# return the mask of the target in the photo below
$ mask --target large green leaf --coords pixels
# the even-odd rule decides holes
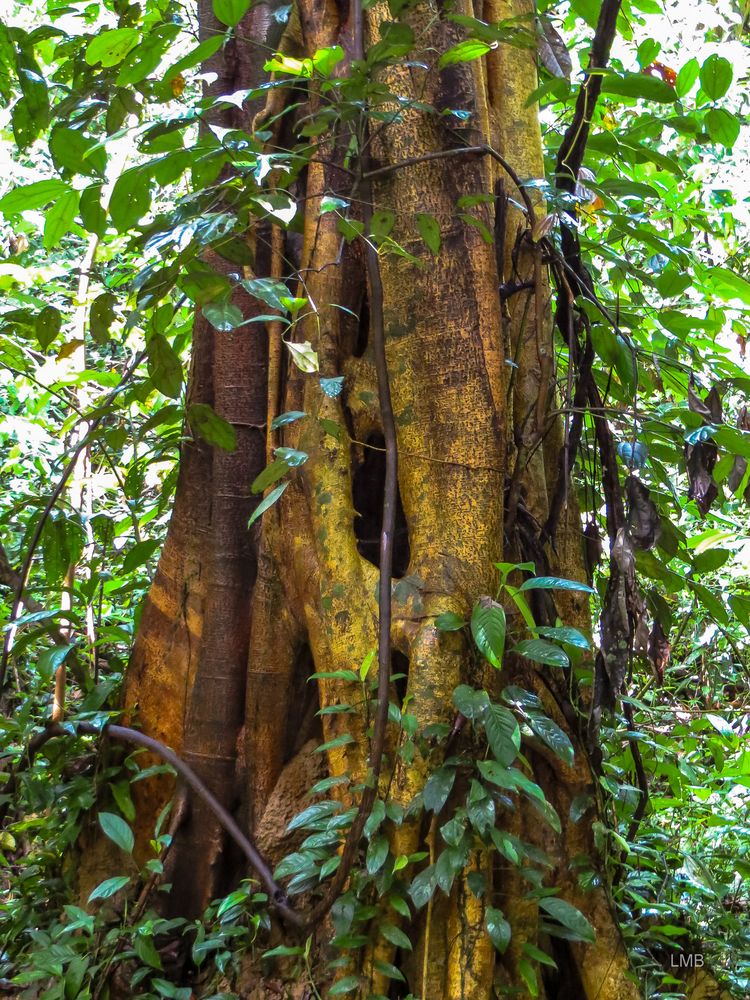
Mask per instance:
[[[534,733],[568,766],[573,766],[575,755],[574,748],[568,735],[553,721],[546,716],[539,714],[531,714],[529,718],[529,723]]]
[[[491,45],[484,41],[477,39],[469,39],[458,43],[449,49],[440,56],[438,64],[439,69],[456,64],[469,62],[480,58],[491,50]]]
[[[182,386],[182,367],[180,359],[165,337],[160,334],[155,334],[148,339],[146,347],[147,352],[149,373],[154,386],[168,398],[179,398]]]
[[[543,639],[539,638],[522,641],[514,647],[513,652],[533,661],[539,663],[552,666],[565,668],[570,665],[569,657],[563,649]]]
[[[489,745],[496,760],[504,766],[508,766],[515,760],[521,745],[520,730],[515,715],[506,707],[494,704],[489,704],[484,713],[482,719]]]
[[[725,58],[714,53],[708,56],[701,67],[699,77],[702,90],[712,100],[717,100],[724,96],[732,83],[733,71],[731,63]]]
[[[523,582],[519,589],[523,591],[534,589],[557,589],[575,591],[581,591],[592,594],[595,593],[594,589],[588,585],[575,580],[566,579],[555,577],[534,577]]]
[[[504,954],[510,942],[512,933],[510,924],[505,918],[501,910],[491,907],[487,907],[485,914],[485,923],[489,937],[494,945],[501,954]]]
[[[99,63],[104,67],[111,67],[121,62],[125,57],[140,41],[139,32],[134,28],[125,27],[102,31],[99,35],[95,36],[87,46],[85,55],[86,61],[91,67]]]
[[[77,212],[79,199],[78,193],[73,190],[67,190],[60,195],[46,213],[43,236],[43,247],[48,250],[58,246],[62,239],[70,230]]]
[[[643,73],[628,73],[621,75],[609,73],[604,75],[602,83],[602,93],[608,95],[615,95],[649,100],[664,103],[671,103],[677,100],[675,90],[660,78]]]
[[[252,0],[213,0],[213,9],[217,19],[227,26],[235,27],[250,8]]]
[[[7,216],[17,214],[23,211],[39,209],[45,206],[54,200],[71,191],[69,185],[59,179],[51,179],[37,181],[26,185],[15,187],[0,198],[0,210]]]
[[[575,935],[575,939],[591,943],[595,941],[596,937],[595,930],[585,916],[575,907],[558,897],[546,897],[539,900],[539,907],[560,924]]]
[[[234,427],[227,421],[216,413],[210,405],[202,403],[195,403],[190,406],[188,412],[188,419],[190,424],[204,440],[210,444],[220,448],[225,451],[232,452],[237,448],[237,437]]]
[[[471,619],[471,632],[477,647],[484,657],[496,668],[501,668],[503,656],[506,630],[506,616],[502,606],[488,598],[482,598],[474,607]]]
[[[147,165],[133,167],[123,172],[117,180],[114,186],[110,202],[110,214],[113,222],[119,233],[123,233],[134,227],[149,210],[151,205],[151,180]]]
[[[115,814],[107,812],[100,812],[98,815],[98,820],[101,827],[106,836],[116,844],[119,848],[127,853],[132,853],[134,842],[134,836],[132,831],[128,824],[119,816]]]

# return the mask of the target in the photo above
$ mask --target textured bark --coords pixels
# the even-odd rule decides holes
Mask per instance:
[[[226,806],[241,792],[248,824],[268,854],[278,858],[292,797],[312,775],[310,741],[352,732],[356,740],[327,752],[326,773],[364,779],[367,751],[365,715],[315,714],[318,709],[361,700],[360,687],[326,676],[308,684],[309,675],[355,668],[377,644],[377,568],[372,537],[378,535],[382,432],[368,324],[368,292],[361,249],[356,242],[343,247],[334,212],[318,215],[321,196],[347,191],[352,181],[341,165],[348,138],[324,142],[304,176],[305,215],[299,291],[317,305],[293,334],[317,349],[322,376],[346,375],[343,395],[332,399],[291,363],[272,323],[269,361],[259,337],[216,335],[197,322],[192,391],[238,428],[238,451],[213,455],[199,443],[186,447],[172,525],[144,616],[128,683],[129,704],[139,700],[141,725],[184,754]],[[549,288],[524,215],[507,203],[519,193],[495,158],[475,154],[415,163],[374,179],[373,206],[396,212],[394,238],[415,260],[383,252],[380,258],[387,359],[398,435],[400,524],[392,585],[392,641],[407,679],[404,692],[420,726],[453,722],[452,691],[462,682],[496,691],[512,682],[533,691],[576,746],[576,766],[568,768],[533,742],[524,748],[536,779],[562,818],[562,834],[544,828],[521,801],[498,817],[504,827],[543,849],[554,863],[548,881],[599,930],[596,945],[557,944],[558,969],[540,987],[545,997],[628,1000],[638,997],[605,888],[583,892],[571,862],[581,854],[595,859],[592,810],[578,822],[570,820],[570,803],[596,785],[579,733],[566,677],[510,659],[502,673],[478,666],[461,634],[439,632],[434,618],[447,610],[467,616],[478,597],[494,592],[498,559],[535,558],[538,570],[584,580],[580,520],[573,495],[563,506],[554,549],[539,542],[557,472],[563,427],[548,416],[556,404]],[[525,97],[537,84],[532,52],[501,46],[483,60],[428,73],[401,65],[383,70],[383,81],[402,97],[472,112],[468,123],[452,129],[441,118],[406,109],[399,123],[373,130],[372,155],[381,167],[460,146],[491,144],[523,178],[544,176],[538,119]],[[448,898],[439,894],[414,921],[415,954],[402,962],[411,992],[425,1000],[490,1000],[497,986],[522,987],[519,965],[523,942],[540,946],[536,905],[527,899],[519,872],[477,851],[469,865],[484,874],[489,890],[478,900],[461,877]],[[192,825],[178,835],[175,865],[178,907],[193,912],[221,883],[222,842],[210,818],[196,811]],[[254,589],[254,551],[246,532],[250,482],[270,450],[280,444],[307,452],[309,458],[262,521]],[[351,22],[333,0],[302,0],[298,13],[304,54],[336,43],[352,54]],[[384,779],[395,802],[408,806],[441,755],[407,764],[391,748]],[[462,37],[435,2],[409,14],[424,46],[442,52]],[[414,819],[390,832],[394,853],[439,852],[435,830]],[[374,961],[402,961],[375,928],[361,963],[372,994],[390,990]],[[500,959],[484,930],[485,906],[501,905],[513,927],[512,947]],[[566,623],[589,628],[587,602],[575,593],[536,609],[539,621],[557,612]],[[492,247],[455,209],[458,197],[496,193],[496,203],[470,210],[500,244]],[[442,249],[433,257],[416,233],[417,212],[429,212],[441,224]],[[487,0],[481,15],[487,22],[531,13],[526,0]],[[387,9],[381,4],[366,11],[368,37],[375,42]],[[272,433],[266,418],[291,409],[308,415]],[[262,273],[279,275],[282,238],[277,231],[270,242],[276,251]],[[532,285],[503,306],[498,287],[507,282]],[[234,782],[237,728],[244,708],[239,790]],[[163,788],[141,813],[152,817]],[[459,2],[456,11],[474,16],[472,5]],[[319,100],[311,83],[308,113]]]

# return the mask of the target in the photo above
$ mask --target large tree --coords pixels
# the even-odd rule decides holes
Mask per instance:
[[[176,791],[163,877],[173,888],[159,906],[168,916],[194,918],[247,873],[267,892],[272,941],[294,957],[309,939],[323,992],[444,1000],[485,1000],[505,994],[614,1000],[640,997],[616,920],[602,849],[601,719],[616,706],[645,622],[645,606],[634,578],[634,551],[653,548],[659,516],[631,461],[621,477],[605,397],[613,378],[627,396],[628,343],[590,274],[579,242],[577,212],[589,198],[581,169],[620,10],[619,0],[605,0],[590,30],[591,46],[547,186],[536,92],[539,55],[565,77],[567,55],[560,37],[526,0],[488,0],[485,6],[300,0],[293,9],[229,0],[199,3],[199,51],[208,79],[192,156],[193,194],[170,218],[170,239],[158,219],[142,226],[155,256],[139,275],[134,324],[146,316],[148,361],[155,383],[168,386],[173,355],[163,336],[178,293],[195,304],[179,476],[168,530],[124,680],[124,724],[107,727],[114,740],[144,745],[179,771],[134,784],[136,861],[148,862],[157,818]],[[600,463],[602,492],[589,504],[605,521],[611,555],[598,655],[591,654],[590,583],[598,556],[594,517],[584,532],[574,473],[586,427],[588,459]],[[110,213],[123,233],[145,214],[138,187],[153,182],[155,166],[149,161],[126,170],[114,184]],[[278,981],[296,974],[282,959],[280,968],[249,960],[243,988],[250,997],[277,996]],[[106,80],[133,15],[121,4],[118,28],[85,58]],[[80,858],[84,897],[110,864],[111,841],[99,839]],[[669,101],[673,81],[617,76],[622,93]],[[695,443],[690,488],[706,508],[712,461]],[[150,129],[146,154],[171,150],[164,138],[185,125],[177,116]],[[603,326],[621,354],[606,368],[601,362]],[[31,559],[14,583],[21,604]],[[179,62],[166,84],[181,92]]]
[[[395,859],[427,849],[443,890],[413,917],[382,907],[352,968],[363,975],[361,995],[388,993],[388,969],[400,948],[377,932],[383,919],[408,924],[414,947],[407,974],[411,992],[422,997],[490,998],[496,982],[527,989],[538,974],[530,952],[547,941],[535,880],[493,847],[483,818],[494,810],[491,785],[470,780],[471,760],[482,757],[481,726],[461,728],[453,693],[461,684],[484,689],[495,699],[511,683],[533,694],[575,747],[575,760],[560,759],[535,736],[524,745],[523,789],[497,803],[497,826],[548,857],[544,881],[596,928],[595,941],[556,941],[557,971],[545,975],[547,996],[636,997],[605,884],[582,889],[574,861],[586,855],[595,868],[594,805],[571,818],[571,803],[596,784],[580,724],[584,711],[561,670],[510,655],[496,668],[498,562],[534,563],[538,574],[585,581],[581,524],[573,489],[567,489],[556,385],[544,203],[520,180],[544,176],[538,114],[527,99],[537,83],[533,9],[527,4],[501,3],[481,11],[493,44],[472,43],[487,55],[468,63],[462,25],[474,10],[406,6],[395,21],[386,9],[300,4],[298,37],[285,39],[290,56],[335,67],[322,75],[302,73],[300,87],[269,91],[268,110],[251,101],[222,124],[249,132],[265,115],[267,150],[281,150],[299,125],[281,105],[305,100],[295,117],[316,137],[293,184],[303,215],[301,234],[282,231],[274,217],[250,229],[253,259],[231,301],[248,318],[269,308],[252,294],[254,280],[281,279],[300,300],[288,342],[309,347],[286,350],[279,323],[268,322],[268,341],[258,329],[216,330],[205,316],[196,319],[189,400],[207,404],[236,430],[236,447],[230,452],[195,441],[184,445],[174,515],[128,671],[126,699],[144,730],[175,749],[229,809],[239,802],[255,839],[276,863],[285,852],[284,826],[301,808],[318,772],[340,780],[335,793],[344,805],[360,803],[334,883],[336,892],[358,861],[364,820],[370,843],[367,867],[381,891],[403,880],[386,874]],[[175,912],[198,913],[226,883],[233,859],[218,819],[199,797],[177,832],[170,875]],[[259,6],[237,25],[235,47],[222,53],[214,93],[223,94],[259,85],[271,12]],[[495,663],[478,658],[464,632],[440,630],[439,615],[468,619],[480,601]],[[569,599],[539,603],[537,624],[588,626],[588,600],[573,590]],[[271,489],[281,477],[289,486],[251,531],[246,526],[257,500],[249,487],[257,477]],[[436,833],[467,797],[478,815],[455,842]],[[454,789],[413,809],[431,773],[458,777]],[[139,826],[145,841],[164,798],[161,785],[139,806]],[[336,895],[322,883],[323,905],[303,899],[297,910],[313,929]],[[371,694],[351,676],[376,649],[378,684]],[[599,58],[605,58],[619,5],[611,2],[601,11]],[[556,809],[560,825],[540,821],[536,793]],[[218,27],[206,5],[200,19],[206,35]],[[278,186],[284,188],[285,154],[277,152]],[[510,945],[497,955],[505,931],[500,909],[510,925]],[[232,268],[213,254],[207,263],[225,273]],[[555,528],[542,538],[555,498]],[[406,62],[410,51],[422,52],[425,65]],[[510,631],[521,638],[524,623],[511,618]],[[316,874],[313,853],[301,867]],[[279,77],[294,65],[279,59]]]

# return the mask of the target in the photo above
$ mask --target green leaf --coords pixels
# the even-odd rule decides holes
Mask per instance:
[[[539,983],[536,969],[529,959],[525,958],[521,958],[518,964],[518,969],[521,977],[526,985],[528,991],[532,998],[539,997]]]
[[[370,815],[367,820],[364,827],[364,834],[368,839],[372,837],[386,818],[385,803],[380,799],[376,799],[373,805]]]
[[[500,953],[504,954],[510,942],[512,933],[510,924],[505,918],[501,910],[493,907],[487,907],[485,914],[485,923],[488,933],[493,944]]]
[[[272,420],[271,429],[274,430],[305,417],[306,413],[303,411],[288,411],[277,416]]]
[[[23,211],[40,209],[63,194],[71,191],[69,185],[59,179],[49,179],[13,188],[0,199],[0,210],[7,216],[17,214]]]
[[[162,970],[162,965],[160,957],[153,940],[153,936],[140,933],[135,933],[133,940],[133,947],[139,959],[147,965],[158,970]]]
[[[412,881],[408,891],[414,905],[418,909],[427,904],[434,893],[437,883],[436,873],[434,865],[430,865],[421,872],[418,873]]]
[[[542,636],[583,649],[589,649],[591,644],[587,636],[578,629],[570,626],[560,626],[556,627],[546,626],[539,626],[535,630]]]
[[[356,975],[348,975],[334,983],[328,990],[328,996],[337,996],[352,992],[359,988],[361,981],[360,977]]]
[[[104,67],[111,67],[122,61],[125,57],[140,41],[139,32],[133,28],[119,28],[103,31],[90,42],[86,49],[85,58],[88,65],[93,66],[100,63]]]
[[[237,447],[237,439],[234,427],[227,421],[216,413],[210,405],[203,403],[195,403],[189,407],[187,416],[191,427],[208,443],[225,451],[230,452],[235,451]]]
[[[325,47],[318,50],[313,54],[312,63],[315,70],[321,75],[326,77],[330,76],[333,70],[344,58],[345,54],[342,46],[338,45]]]
[[[434,216],[426,213],[418,213],[416,216],[417,228],[420,235],[426,245],[433,255],[438,255],[441,245],[441,239],[440,226]]]
[[[151,178],[146,166],[136,166],[123,172],[117,180],[112,191],[109,209],[111,218],[118,232],[123,233],[134,227],[149,210],[151,205]]]
[[[225,43],[226,37],[219,32],[205,40],[188,52],[188,54],[169,67],[164,75],[164,79],[168,81],[187,70],[211,58]]]
[[[677,98],[675,91],[669,84],[657,77],[642,73],[627,73],[623,75],[612,73],[606,73],[603,77],[601,90],[603,94],[623,96],[629,98],[650,100],[663,103],[673,103]]]
[[[504,789],[514,791],[516,790],[516,784],[513,777],[513,769],[501,764],[496,761],[478,761],[477,766],[480,773],[485,780],[497,785]]]
[[[295,816],[289,823],[287,827],[287,832],[315,825],[322,819],[326,819],[340,811],[340,804],[332,801],[324,801],[310,806]]]
[[[514,761],[521,746],[521,739],[520,730],[515,715],[507,708],[493,703],[488,706],[483,718],[485,732],[492,752],[497,761],[507,767]]]
[[[107,156],[104,148],[92,138],[86,136],[78,129],[69,128],[64,126],[56,126],[50,134],[49,147],[54,163],[58,169],[65,169],[73,173],[88,175],[100,175],[105,172],[107,163]]]
[[[288,480],[277,487],[264,498],[252,514],[248,522],[248,528],[268,509],[277,501],[284,491],[290,485]],[[349,741],[352,741],[350,736]]]
[[[262,958],[277,957],[288,957],[302,955],[304,954],[304,949],[300,946],[292,946],[280,945],[262,953]]]
[[[202,307],[203,314],[207,321],[216,329],[222,332],[228,332],[238,327],[245,321],[241,310],[227,298],[220,298],[206,303]]]
[[[423,803],[425,810],[437,813],[442,809],[446,802],[455,782],[456,772],[454,768],[443,765],[433,772],[428,779],[423,790]]]
[[[371,667],[375,660],[376,650],[372,649],[367,653],[363,659],[359,669],[359,677],[363,684],[366,680]]]
[[[706,59],[700,69],[699,76],[701,88],[710,100],[717,100],[725,95],[732,83],[733,71],[731,63],[725,58],[714,53]]]
[[[697,59],[693,57],[681,68],[677,75],[675,86],[675,91],[680,98],[685,97],[690,91],[698,78],[700,67]]]
[[[89,315],[89,326],[91,335],[96,342],[100,344],[107,342],[110,329],[115,320],[115,307],[117,303],[117,298],[112,292],[104,292],[95,298],[91,305]]]
[[[373,213],[370,225],[370,233],[374,240],[380,242],[386,238],[390,233],[395,225],[396,217],[394,212],[390,210],[380,210]]]
[[[103,237],[106,231],[107,215],[101,203],[101,195],[102,185],[94,184],[82,190],[79,202],[79,212],[84,228],[89,232]]]
[[[131,855],[134,845],[134,838],[132,830],[126,822],[119,816],[115,814],[107,812],[100,812],[98,815],[98,820],[101,827],[106,836],[111,840],[122,850]]]
[[[574,935],[574,939],[591,943],[595,941],[596,935],[594,929],[587,919],[576,907],[557,897],[546,897],[539,900],[539,907],[557,921]]]
[[[60,196],[46,213],[43,236],[43,245],[45,249],[52,249],[59,244],[63,236],[69,232],[74,220],[78,208],[79,196],[76,191],[68,190]]]
[[[399,928],[391,924],[380,924],[378,928],[380,935],[398,948],[410,951],[414,949],[408,936]]]
[[[103,881],[92,891],[88,898],[88,902],[92,902],[96,899],[104,899],[109,898],[128,884],[130,880],[128,876],[118,876]]]
[[[704,122],[710,137],[713,141],[731,149],[735,144],[740,134],[740,122],[733,114],[722,108],[709,110],[705,115]]]
[[[482,599],[474,606],[471,619],[471,630],[476,646],[482,654],[495,668],[500,669],[502,665],[506,630],[506,618],[504,610],[501,605],[488,599]]]
[[[535,662],[556,667],[566,668],[571,664],[567,653],[559,647],[542,638],[521,641],[511,651]]]
[[[47,348],[56,338],[60,332],[62,324],[62,316],[59,310],[52,306],[45,306],[36,317],[35,328],[35,334],[43,350]]]
[[[472,779],[469,795],[467,799],[467,816],[470,823],[481,836],[486,836],[495,824],[496,813],[494,800],[476,779]]]
[[[369,875],[375,875],[382,867],[388,855],[389,847],[388,841],[386,837],[382,835],[378,835],[369,843],[366,858],[366,869]]]
[[[491,45],[486,42],[476,39],[468,39],[455,45],[442,54],[438,62],[438,68],[441,70],[448,66],[460,63],[464,63],[475,60],[483,56],[491,50]]]
[[[441,631],[457,631],[461,629],[467,624],[462,617],[454,612],[444,612],[436,617],[435,622],[436,628]]]
[[[321,199],[319,211],[321,215],[333,211],[342,211],[348,208],[350,204],[350,202],[343,198],[326,195]]]
[[[567,765],[572,767],[574,762],[575,754],[574,748],[567,734],[553,721],[546,716],[540,715],[530,715],[529,724],[538,737]]]
[[[276,482],[286,474],[290,468],[289,464],[281,458],[277,458],[262,470],[252,483],[251,488],[251,492],[256,494],[262,492],[269,486]]]
[[[487,694],[484,690],[476,690],[466,685],[459,685],[453,692],[453,703],[459,712],[465,716],[468,720],[474,720],[482,718],[489,704],[489,698]]]
[[[71,650],[75,649],[75,644],[71,643],[64,645],[56,646],[41,653],[37,661],[37,667],[40,674],[47,682],[49,682],[59,666],[64,662]]]
[[[728,302],[739,301],[750,307],[750,282],[729,269],[723,267],[703,268],[699,274],[705,289],[708,293]]]
[[[148,340],[146,346],[149,374],[156,389],[169,398],[179,398],[182,386],[182,366],[178,356],[165,337],[160,334],[154,334]]]
[[[578,581],[553,577],[535,577],[525,581],[519,588],[520,591],[525,591],[533,589],[557,589],[573,591],[582,591],[588,593],[594,594],[595,590],[591,587]]]

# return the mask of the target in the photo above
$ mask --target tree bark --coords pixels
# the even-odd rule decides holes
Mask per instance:
[[[495,562],[534,559],[538,571],[584,580],[580,517],[572,494],[564,505],[553,548],[539,537],[556,479],[564,427],[548,415],[557,406],[549,287],[529,217],[512,205],[521,198],[514,179],[544,176],[538,115],[524,102],[537,83],[533,51],[500,44],[486,59],[427,71],[399,64],[380,71],[380,80],[406,107],[389,126],[372,128],[373,208],[396,213],[392,238],[407,254],[379,254],[387,362],[397,430],[399,511],[391,605],[394,672],[407,673],[405,684],[392,686],[392,700],[410,708],[420,729],[455,722],[451,693],[461,683],[497,692],[512,682],[538,694],[548,715],[569,734],[577,754],[570,768],[532,742],[524,748],[536,780],[561,817],[561,834],[542,827],[523,799],[498,814],[500,826],[545,851],[553,863],[546,882],[585,914],[598,932],[595,944],[555,942],[557,970],[539,979],[540,996],[624,1000],[638,997],[604,882],[585,892],[577,882],[575,858],[597,859],[592,830],[595,806],[575,823],[570,804],[596,786],[565,677],[509,657],[501,672],[478,664],[462,633],[438,631],[434,618],[447,611],[468,617],[476,600],[496,590]],[[370,539],[380,531],[379,499],[383,486],[382,435],[370,326],[373,308],[360,243],[343,244],[335,212],[319,213],[323,195],[349,193],[353,181],[343,162],[348,136],[325,137],[304,176],[304,227],[299,271],[282,267],[280,230],[270,239],[273,255],[256,254],[256,275],[282,275],[316,306],[293,333],[317,350],[322,377],[345,376],[341,396],[322,394],[318,379],[294,367],[272,323],[270,351],[258,333],[216,334],[200,316],[196,321],[190,399],[208,402],[237,429],[238,450],[227,455],[194,440],[184,447],[174,513],[129,670],[125,702],[144,730],[179,751],[226,808],[243,803],[245,819],[257,842],[277,861],[288,844],[284,824],[301,807],[316,770],[309,741],[354,736],[325,753],[324,773],[361,783],[366,776],[368,722],[359,686],[330,675],[356,668],[378,644],[377,559]],[[373,929],[356,971],[365,977],[360,996],[388,994],[389,984],[376,962],[400,962],[412,993],[426,1000],[490,1000],[497,985],[524,989],[522,944],[544,947],[537,910],[515,868],[478,848],[448,896],[438,894],[411,924],[414,955],[407,961]],[[193,915],[226,884],[226,847],[213,817],[195,805],[191,822],[178,833],[173,855],[173,909]],[[284,445],[309,455],[278,502],[264,514],[257,544],[245,529],[253,505],[248,488],[272,448]],[[302,0],[298,8],[303,55],[337,44],[353,54],[351,10],[327,0]],[[445,753],[401,759],[392,736],[381,790],[406,809]],[[443,52],[463,37],[435,2],[405,14],[426,51]],[[420,815],[387,829],[393,855],[440,854],[435,831]],[[237,34],[234,68],[224,67],[223,92],[245,86],[259,65],[239,40],[258,32],[250,14]],[[586,600],[574,593],[538,610],[543,615],[591,630]],[[500,957],[484,928],[486,906],[501,906],[514,930],[510,948]],[[153,783],[138,802],[141,849],[167,790]],[[489,22],[533,14],[527,0],[487,0],[480,17]],[[441,228],[441,250],[431,254],[417,232],[416,213],[432,214]],[[377,42],[388,11],[380,4],[365,11],[367,38]],[[307,416],[273,432],[265,417],[294,409]],[[411,108],[418,101],[447,113],[457,108],[470,114],[465,122]],[[483,873],[488,889],[480,899],[468,889],[470,871]],[[435,157],[464,146],[490,146],[500,157],[478,153]],[[504,303],[499,290],[507,283],[525,287]],[[306,112],[314,112],[321,98],[311,81]],[[457,201],[479,195],[474,208],[457,211]],[[316,711],[359,704],[356,714]],[[460,2],[454,11],[474,17],[473,6]],[[535,200],[532,215],[541,220],[545,205]],[[237,299],[248,317],[257,304]],[[357,801],[341,783],[342,802]],[[451,800],[438,822],[450,819]]]

